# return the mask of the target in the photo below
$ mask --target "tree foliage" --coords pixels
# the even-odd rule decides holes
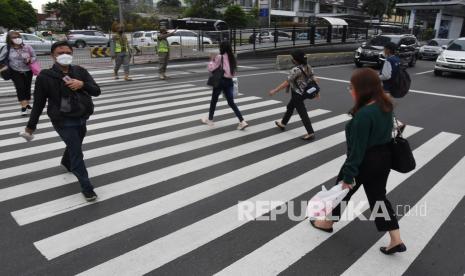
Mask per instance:
[[[160,0],[157,4],[157,8],[159,9],[170,8],[181,8],[181,2],[178,0]]]
[[[385,15],[389,16],[393,15],[397,1],[398,0],[365,0],[361,9],[371,16],[377,18],[382,19],[384,14]]]
[[[9,29],[14,29],[25,30],[31,27],[37,26],[37,19],[36,12],[28,1],[24,0],[0,0],[0,9],[1,13],[0,20],[0,25]]]
[[[242,28],[247,26],[248,20],[246,13],[244,11],[241,6],[237,5],[230,5],[225,11],[223,17],[227,24],[232,28]]]
[[[183,15],[186,17],[198,17],[203,18],[218,19],[223,16],[217,10],[225,7],[232,2],[229,0],[187,0],[185,1],[189,7],[185,10]]]

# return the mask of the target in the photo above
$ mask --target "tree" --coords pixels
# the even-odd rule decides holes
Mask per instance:
[[[37,26],[37,18],[36,13],[30,3],[24,0],[0,0],[0,8],[1,12],[0,21],[0,25],[9,29],[14,29],[25,30],[31,27]]]
[[[173,8],[177,8],[177,9],[181,8],[181,2],[178,0],[162,0],[157,3],[157,7],[158,9]]]
[[[247,16],[246,14],[243,10],[241,6],[237,5],[231,5],[225,10],[224,15],[224,19],[231,28],[242,28],[247,26]]]
[[[366,12],[371,16],[377,18],[382,19],[385,14],[389,16],[391,16],[395,7],[395,5],[397,1],[395,0],[365,0],[363,4],[362,9]]]
[[[221,14],[215,10],[220,9],[226,7],[232,1],[228,0],[216,0],[212,1],[208,0],[187,0],[185,1],[190,7],[185,10],[184,15],[185,17],[189,17],[212,18],[221,18]]]
[[[81,26],[85,24],[88,25],[96,26],[101,19],[102,16],[100,8],[95,2],[87,2],[87,1],[82,3],[79,10],[79,14]]]

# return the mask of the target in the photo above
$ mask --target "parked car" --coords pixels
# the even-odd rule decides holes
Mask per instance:
[[[379,35],[374,37],[367,42],[362,44],[355,52],[354,59],[355,64],[357,67],[361,67],[365,64],[380,67],[383,65],[385,59],[383,51],[384,47],[388,42],[394,42],[397,46],[397,54],[400,58],[403,64],[407,64],[411,67],[415,66],[417,55],[418,42],[415,36],[408,34],[402,35]]]
[[[156,38],[158,33],[158,31],[140,31],[132,34],[132,45],[140,47],[145,46],[152,46],[157,44]]]
[[[296,40],[309,40],[308,36],[308,32],[302,32],[297,35]],[[315,40],[319,40],[321,39],[321,35],[319,33],[315,33]]]
[[[427,44],[420,47],[419,52],[418,58],[421,59],[428,59],[428,58],[432,59],[436,59],[443,50],[442,46],[447,45],[453,40],[447,39],[431,39]]]
[[[249,43],[254,43],[254,40],[259,43],[268,42],[274,42],[275,40],[275,32],[273,31],[263,31],[257,34],[252,34],[249,38]],[[285,32],[279,31],[277,31],[277,41],[291,41],[292,39],[291,35]]]
[[[23,39],[23,43],[26,44],[30,45],[34,50],[36,54],[50,54],[52,42],[48,40],[43,39],[33,34],[21,33],[21,35]],[[2,34],[1,36],[0,34],[0,47],[1,47],[6,44],[6,34]]]
[[[77,48],[83,48],[87,46],[95,46],[108,45],[109,41],[109,36],[99,31],[91,30],[70,30],[67,35],[67,39],[69,43],[73,46]]]
[[[461,73],[465,73],[465,37],[461,37],[453,41],[447,46],[442,46],[445,48],[442,52],[438,57],[435,64],[434,73],[437,76],[441,76],[444,72]]]
[[[188,30],[177,30],[175,34],[176,35],[171,36],[167,38],[169,44],[172,45],[195,46],[199,44],[199,37],[198,33]],[[206,36],[202,37],[202,44],[206,45],[210,45],[213,44],[212,40]],[[172,30],[167,31],[171,33]]]

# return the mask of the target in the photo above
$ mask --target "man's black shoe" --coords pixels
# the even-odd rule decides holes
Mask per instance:
[[[93,190],[89,190],[91,191],[82,191],[83,196],[85,197],[86,201],[91,202],[96,200],[98,196],[97,195]]]

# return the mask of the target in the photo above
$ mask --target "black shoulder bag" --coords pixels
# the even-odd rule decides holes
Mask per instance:
[[[414,156],[408,141],[402,137],[402,133],[399,130],[398,121],[394,116],[394,120],[396,127],[395,134],[391,141],[390,145],[391,151],[391,169],[392,169],[401,173],[407,173],[415,169],[416,163]]]
[[[305,88],[302,92],[304,97],[311,99],[315,98],[319,93],[320,92],[320,88],[318,84],[311,78],[307,75],[303,69],[299,66],[298,68],[299,68],[306,78],[307,80],[307,84]]]
[[[225,72],[223,69],[223,55],[221,55],[221,63],[219,67],[212,71],[208,79],[207,84],[208,85],[214,88],[218,88],[219,87],[221,83],[221,79],[223,78]]]
[[[4,45],[0,50],[0,52],[1,54],[6,47],[6,53],[4,58],[1,62],[0,60],[0,65],[4,65],[2,66],[0,66],[0,75],[2,79],[6,80],[10,80],[11,78],[11,72],[9,68],[9,58],[10,46],[8,45]]]

